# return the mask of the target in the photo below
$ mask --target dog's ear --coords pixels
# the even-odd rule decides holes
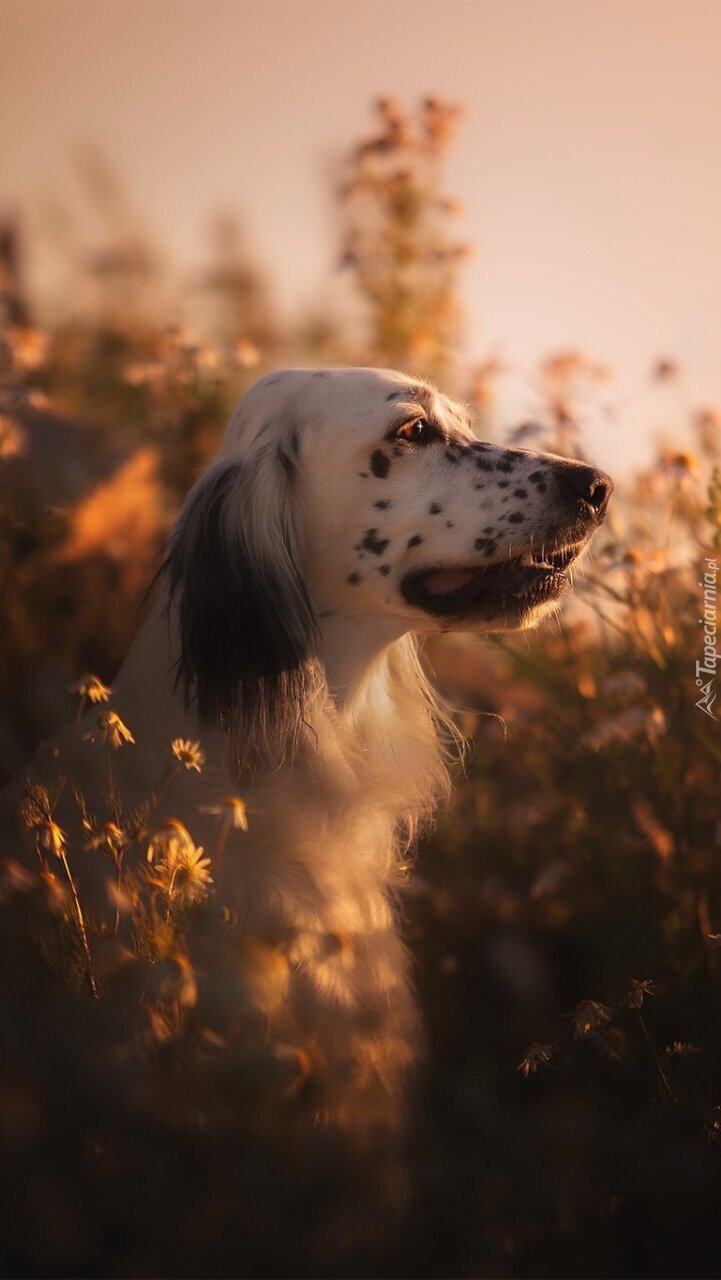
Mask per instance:
[[[181,635],[177,679],[184,687],[186,702],[195,699],[200,719],[223,727],[232,764],[238,770],[261,762],[278,764],[297,745],[315,669],[316,626],[311,602],[299,564],[293,517],[293,463],[281,449],[269,445],[248,461],[222,460],[214,464],[192,489],[171,538],[165,569]]]

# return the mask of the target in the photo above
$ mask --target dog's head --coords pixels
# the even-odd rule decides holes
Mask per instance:
[[[201,715],[222,719],[239,693],[249,715],[259,688],[280,690],[292,701],[305,663],[317,650],[317,619],[330,615],[397,618],[399,631],[448,630],[506,631],[534,626],[569,590],[568,572],[604,518],[613,485],[609,477],[594,468],[558,456],[485,444],[475,437],[466,411],[426,383],[389,370],[352,369],[275,373],[259,381],[242,400],[230,422],[218,457],[190,494],[174,534],[167,562],[172,589],[180,594],[181,672],[197,696]]]
[[[439,626],[494,631],[534,626],[569,588],[568,571],[603,520],[613,485],[608,476],[587,465],[551,455],[494,446],[477,440],[465,410],[428,385],[394,372],[358,369],[300,376],[304,385],[302,399],[309,416],[304,424],[301,410],[297,440],[298,491],[303,512],[306,572],[315,598],[327,607],[358,613],[390,612],[407,619],[409,629],[428,630]]]

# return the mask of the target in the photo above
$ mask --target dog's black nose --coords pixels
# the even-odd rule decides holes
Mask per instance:
[[[560,488],[564,495],[576,502],[581,501],[591,510],[599,522],[603,519],[614,487],[613,482],[609,476],[601,471],[579,464],[568,464],[563,466],[558,477]]]

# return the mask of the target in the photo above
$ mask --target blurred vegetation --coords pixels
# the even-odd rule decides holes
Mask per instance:
[[[474,742],[452,806],[419,854],[404,913],[429,1037],[428,1071],[414,1101],[410,1164],[413,1195],[400,1221],[370,1237],[353,1229],[374,1207],[365,1160],[340,1163],[330,1138],[311,1183],[289,1137],[313,1087],[303,1049],[272,1046],[261,1062],[244,1054],[229,1032],[237,1008],[272,1008],[283,955],[239,942],[209,879],[229,827],[246,821],[240,798],[219,812],[218,848],[202,853],[181,826],[153,829],[151,788],[145,811],[86,816],[87,849],[70,849],[52,816],[53,795],[31,787],[23,814],[38,870],[27,870],[8,849],[0,881],[3,1036],[0,1129],[6,1162],[0,1264],[7,1275],[717,1276],[721,1184],[721,829],[718,718],[697,684],[704,571],[721,550],[721,415],[710,405],[679,413],[652,466],[619,484],[609,520],[561,621],[533,635],[482,644],[454,636],[429,646],[428,656]],[[22,228],[8,224],[0,236],[0,503],[2,760],[15,770],[44,735],[90,702],[105,710],[100,750],[123,749],[123,731],[107,710],[108,686],[132,631],[133,608],[183,495],[215,449],[229,407],[257,375],[292,362],[382,362],[429,374],[474,405],[483,424],[503,369],[498,360],[460,361],[459,271],[466,251],[449,229],[459,210],[443,191],[443,165],[459,113],[433,99],[413,113],[383,99],[374,130],[338,167],[340,256],[365,310],[364,339],[317,315],[292,331],[275,317],[270,287],[247,253],[237,222],[226,214],[215,223],[207,268],[171,308],[159,284],[164,268],[104,163],[86,155],[81,172],[102,232],[93,251],[58,212],[56,234],[82,306],[58,322],[40,320],[23,284]],[[551,353],[535,373],[533,417],[510,425],[509,440],[583,457],[582,405],[611,374],[578,351]],[[76,857],[104,857],[117,876],[117,913],[133,921],[132,945],[86,921],[72,875]],[[168,743],[168,770],[202,768],[202,744]],[[125,851],[134,842],[151,852],[143,881],[123,873]],[[664,358],[649,373],[658,386],[680,387],[682,372]]]

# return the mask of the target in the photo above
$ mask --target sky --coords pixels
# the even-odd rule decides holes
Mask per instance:
[[[602,466],[640,458],[651,446],[651,428],[665,428],[689,402],[721,403],[721,0],[0,0],[0,210],[18,210],[35,226],[50,200],[77,198],[71,163],[75,147],[91,144],[105,152],[127,185],[139,217],[183,267],[199,264],[211,215],[222,207],[240,212],[254,253],[273,279],[278,300],[289,314],[332,292],[337,243],[332,197],[332,168],[346,147],[369,131],[373,98],[388,92],[409,106],[429,92],[462,104],[466,115],[447,169],[447,188],[466,208],[458,230],[475,248],[463,278],[468,360],[498,349],[524,369],[555,348],[580,347],[616,370],[624,427],[593,428]],[[648,388],[648,368],[658,355],[673,355],[686,371],[686,385],[664,400]]]

